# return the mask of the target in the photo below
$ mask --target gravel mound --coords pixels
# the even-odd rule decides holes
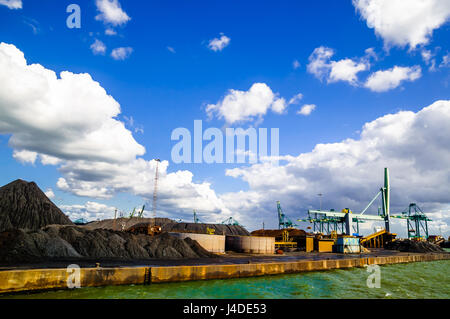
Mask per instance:
[[[190,223],[176,222],[173,220],[166,218],[140,218],[134,217],[132,218],[117,218],[115,224],[115,229],[114,228],[114,219],[105,220],[92,222],[85,225],[83,227],[90,230],[97,229],[123,230],[128,230],[133,227],[149,225],[157,225],[161,226],[163,232],[181,232],[192,233],[207,234],[207,228],[215,229],[215,235],[236,235],[249,236],[250,234],[246,229],[241,226],[235,225],[213,224]]]
[[[53,224],[68,225],[73,225],[69,218],[44,194],[34,182],[28,182],[21,180],[17,180],[0,188],[0,232],[10,229],[17,228],[36,230],[42,227]]]
[[[415,241],[404,239],[406,240],[397,240],[386,244],[385,249],[398,250],[404,252],[430,253],[431,252],[446,252],[440,246],[428,242],[420,241]]]
[[[136,235],[125,232],[102,229],[92,230],[77,226],[70,226],[52,225],[39,230],[14,229],[0,233],[0,262],[7,263],[32,262],[39,262],[49,260],[66,259],[101,258],[124,260],[157,258],[164,259],[196,258],[213,257],[216,256],[202,248],[197,242],[190,239],[181,240],[164,233],[154,237],[141,234]]]
[[[190,233],[207,234],[207,228],[215,229],[214,235],[232,235],[249,236],[250,234],[244,227],[237,225],[212,224],[194,223],[169,223],[162,226],[162,230],[168,232],[181,232]]]
[[[89,230],[99,229],[122,230],[126,230],[133,226],[137,224],[144,223],[153,223],[156,225],[164,225],[170,223],[175,223],[175,221],[168,218],[144,218],[135,217],[131,218],[117,218],[114,223],[114,219],[109,219],[98,221],[91,222],[82,226]]]

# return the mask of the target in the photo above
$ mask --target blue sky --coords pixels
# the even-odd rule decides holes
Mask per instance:
[[[341,143],[349,138],[358,141],[364,124],[401,111],[418,112],[437,101],[449,99],[449,6],[430,0],[425,11],[416,0],[410,3],[408,10],[393,10],[383,1],[344,1],[115,1],[110,8],[124,12],[130,19],[121,19],[104,12],[103,19],[95,17],[101,13],[101,1],[0,1],[0,41],[14,46],[24,54],[28,64],[36,63],[56,72],[87,73],[120,104],[121,112],[114,118],[124,123],[136,142],[147,150],[144,155],[135,156],[149,162],[156,157],[168,161],[166,174],[190,171],[193,180],[179,184],[196,190],[190,196],[180,195],[184,190],[161,187],[161,214],[175,218],[191,219],[192,208],[199,210],[207,221],[215,222],[233,215],[251,228],[258,228],[264,219],[266,225],[276,226],[276,200],[280,199],[291,218],[304,217],[307,208],[317,206],[317,192],[324,192],[325,204],[339,208],[341,204],[361,209],[381,187],[382,171],[364,174],[367,168],[354,165],[355,177],[344,175],[347,181],[327,193],[327,186],[306,191],[300,188],[289,191],[290,183],[306,183],[319,179],[321,166],[329,175],[338,176],[328,156],[325,164],[300,172],[290,169],[294,162],[273,171],[273,181],[287,174],[285,179],[273,184],[231,175],[226,171],[234,168],[251,176],[260,171],[256,164],[176,164],[171,161],[171,132],[179,126],[193,130],[193,120],[200,119],[205,127],[251,127],[280,128],[280,155],[298,156],[311,153],[317,144]],[[36,181],[43,190],[51,189],[56,197],[52,199],[73,217],[85,216],[92,219],[110,217],[113,206],[127,212],[149,200],[153,190],[152,181],[140,186],[119,187],[116,182],[101,180],[110,191],[108,198],[75,191],[90,182],[88,189],[101,187],[99,181],[79,176],[70,182],[70,170],[61,170],[61,165],[43,165],[40,161],[25,161],[12,156],[15,149],[8,140],[20,131],[20,126],[10,131],[0,124],[0,185],[18,178]],[[411,177],[410,189],[403,189],[394,206],[406,207],[409,200],[422,201],[424,206],[438,216],[441,228],[447,229],[449,198],[444,195],[423,197],[414,195],[427,193],[421,187],[432,188],[440,179],[428,180],[425,186],[416,181],[415,174],[450,176],[447,167],[430,159],[440,156],[443,162],[448,153],[428,153],[434,174],[427,174],[418,163],[422,155],[420,141],[415,150],[401,156],[391,155],[376,161],[376,168],[387,166],[397,167],[402,160],[413,158],[415,163],[401,171],[393,171],[393,188]],[[223,106],[230,89],[248,92],[254,83],[263,83],[278,97],[287,100],[281,114],[268,109],[251,120],[230,123],[216,113],[208,117],[207,105]],[[68,29],[66,7],[73,2],[81,7],[81,29]],[[332,54],[323,60],[322,69],[312,70],[315,49],[322,48]],[[378,71],[390,71],[397,66],[401,75],[385,72],[380,82],[368,85],[368,79]],[[111,57],[112,49],[132,48],[131,54],[121,61]],[[223,36],[230,40],[227,45],[215,51],[209,47],[210,41]],[[346,69],[333,68],[345,59],[364,70],[354,73]],[[106,47],[103,53],[95,54],[90,46],[98,39]],[[315,104],[315,109],[308,115],[296,114],[302,106]],[[212,199],[197,187],[210,182],[209,188],[217,198]],[[415,10],[425,13],[416,22],[404,16]],[[405,25],[391,29],[383,26],[388,18]],[[362,191],[352,198],[345,189],[346,184]],[[37,146],[28,146],[35,153],[56,156]],[[303,98],[292,104],[286,103],[300,92]],[[7,3],[20,2],[22,8],[10,9]],[[61,177],[69,181],[67,188],[57,184]],[[389,82],[394,77],[393,84],[381,88],[376,84]],[[448,103],[438,111],[448,115]],[[135,176],[129,175],[129,185],[135,183]],[[115,35],[104,34],[107,29],[115,30]],[[387,13],[377,14],[377,5]],[[437,23],[428,26],[429,16]],[[398,122],[406,121],[400,113]],[[98,106],[94,103],[88,107],[93,110]],[[6,99],[0,101],[7,110]],[[370,20],[376,28],[367,27]],[[379,175],[379,180],[366,180]],[[336,159],[344,157],[336,151]],[[194,207],[198,199],[202,207]],[[319,155],[314,161],[324,161]],[[91,212],[85,205],[91,202]],[[90,166],[91,173],[99,170]],[[359,187],[362,182],[371,186]]]

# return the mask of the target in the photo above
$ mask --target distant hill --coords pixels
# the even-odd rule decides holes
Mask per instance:
[[[34,182],[27,182],[19,179],[8,184],[0,188],[0,232],[10,229],[19,228],[34,230],[45,226],[54,224],[63,225],[73,225],[69,218],[50,200]]]

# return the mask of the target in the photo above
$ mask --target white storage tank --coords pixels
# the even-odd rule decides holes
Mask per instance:
[[[275,237],[243,236],[230,236],[226,235],[226,250],[244,253],[261,254],[274,254],[275,250]]]
[[[196,240],[199,244],[201,246],[206,250],[210,252],[217,253],[225,253],[225,235],[215,235],[203,234],[189,233],[169,232],[170,235],[176,237],[180,239],[191,238],[192,240]]]

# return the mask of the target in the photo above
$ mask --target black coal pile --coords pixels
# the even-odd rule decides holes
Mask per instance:
[[[212,257],[216,256],[204,249],[195,241],[188,239],[182,240],[163,233],[157,236],[136,235],[125,232],[102,229],[90,230],[83,227],[52,225],[38,230],[32,230],[14,229],[0,233],[0,263],[40,262],[52,260],[71,259],[87,259],[91,258],[125,260],[158,258],[163,259],[197,258]]]
[[[162,230],[169,232],[181,232],[192,233],[207,234],[207,228],[214,229],[214,234],[219,235],[234,235],[249,236],[250,234],[244,227],[237,225],[214,224],[192,223],[169,223],[162,226]]]
[[[34,182],[28,182],[21,180],[17,180],[0,188],[0,232],[10,229],[25,229],[36,230],[42,227],[53,224],[66,225],[73,225],[69,218],[44,194]]]
[[[428,242],[420,241],[416,241],[410,240],[404,239],[406,240],[398,240],[390,242],[385,245],[385,249],[396,250],[403,252],[413,252],[422,253],[441,252],[445,252],[440,246]]]
[[[129,218],[124,217],[120,218],[115,219],[117,220],[111,219],[107,219],[98,221],[94,221],[82,226],[90,230],[97,229],[125,230],[129,229],[129,228],[141,223],[148,223],[153,225],[157,225],[161,226],[170,223],[175,223],[175,221],[168,218],[145,218],[135,217]]]

